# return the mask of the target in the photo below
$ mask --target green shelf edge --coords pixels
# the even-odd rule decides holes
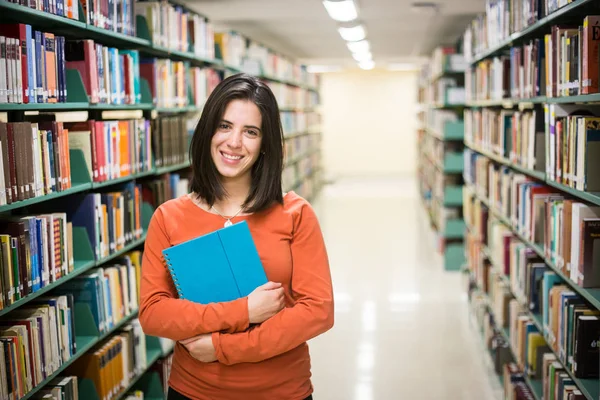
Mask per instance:
[[[0,111],[31,111],[74,110],[85,110],[90,108],[89,103],[85,102],[67,102],[63,103],[0,103]]]
[[[187,168],[191,166],[191,162],[187,161],[187,162],[179,164],[169,166],[161,167],[155,169],[155,174],[159,175],[160,174],[168,173],[182,169],[183,169]]]
[[[0,213],[1,213],[21,208],[31,205],[40,203],[54,199],[89,190],[93,187],[91,183],[85,183],[83,184],[75,185],[67,190],[56,192],[51,193],[46,195],[40,196],[25,200],[21,201],[14,202],[10,204],[0,206]]]
[[[539,171],[531,170],[516,164],[505,158],[499,155],[494,154],[488,151],[481,149],[477,146],[466,141],[464,143],[466,147],[496,162],[514,169],[533,178],[543,181],[546,181],[545,173]]]
[[[23,397],[19,400],[25,400],[30,398],[57,377],[74,362],[97,344],[103,341],[137,316],[139,312],[135,311],[135,312],[124,318],[112,328],[98,337],[89,342],[75,353],[69,360],[62,364],[60,368]]]
[[[525,238],[511,223],[507,218],[503,216],[492,207],[487,199],[485,199],[477,193],[475,193],[476,198],[477,198],[485,204],[492,213],[495,216],[510,229],[511,229],[516,236],[525,244],[533,249],[544,261],[549,268],[564,280],[567,285],[568,285],[576,292],[590,303],[594,307],[600,310],[600,288],[596,289],[586,289],[582,288],[576,284],[569,278],[564,275],[556,266],[556,265],[545,257],[544,249]]]
[[[474,56],[470,63],[472,65],[491,57],[497,53],[510,47],[514,41],[520,40],[549,25],[555,23],[555,20],[574,9],[597,0],[575,0],[574,2],[564,6],[533,24],[520,32],[513,34],[499,44],[489,49],[478,55]]]

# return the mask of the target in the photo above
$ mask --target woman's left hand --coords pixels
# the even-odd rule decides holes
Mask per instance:
[[[190,354],[197,360],[205,363],[209,363],[217,361],[216,352],[212,340],[212,334],[204,334],[180,341],[180,343],[184,345]]]

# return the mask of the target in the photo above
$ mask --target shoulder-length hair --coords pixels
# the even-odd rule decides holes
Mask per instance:
[[[189,151],[192,168],[191,191],[198,195],[211,206],[218,200],[222,200],[227,194],[211,155],[211,142],[228,104],[235,99],[252,101],[259,108],[262,118],[262,138],[260,155],[253,166],[251,172],[251,186],[249,194],[243,205],[246,212],[253,213],[265,210],[275,202],[283,204],[282,183],[283,157],[283,133],[278,106],[275,96],[267,85],[251,75],[240,73],[224,79],[214,90],[208,98],[198,124],[192,137]]]

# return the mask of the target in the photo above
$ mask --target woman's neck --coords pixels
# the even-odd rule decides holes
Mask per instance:
[[[250,191],[250,179],[238,179],[236,180],[223,180],[222,184],[227,194],[224,199],[215,201],[214,207],[222,214],[228,216],[233,215],[238,212],[243,203],[246,201]]]

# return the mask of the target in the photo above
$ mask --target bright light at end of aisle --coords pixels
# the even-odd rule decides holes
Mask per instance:
[[[344,22],[348,22],[353,20],[357,18],[357,11],[353,0],[324,0],[323,4],[326,10],[331,18],[337,21]]]
[[[371,60],[367,60],[369,61],[359,62],[359,64],[358,64],[361,69],[366,70],[370,70],[374,68],[375,64],[375,62]]]
[[[363,40],[366,38],[366,33],[364,28],[361,24],[353,27],[338,27],[338,31],[343,39],[348,42],[355,42]]]

